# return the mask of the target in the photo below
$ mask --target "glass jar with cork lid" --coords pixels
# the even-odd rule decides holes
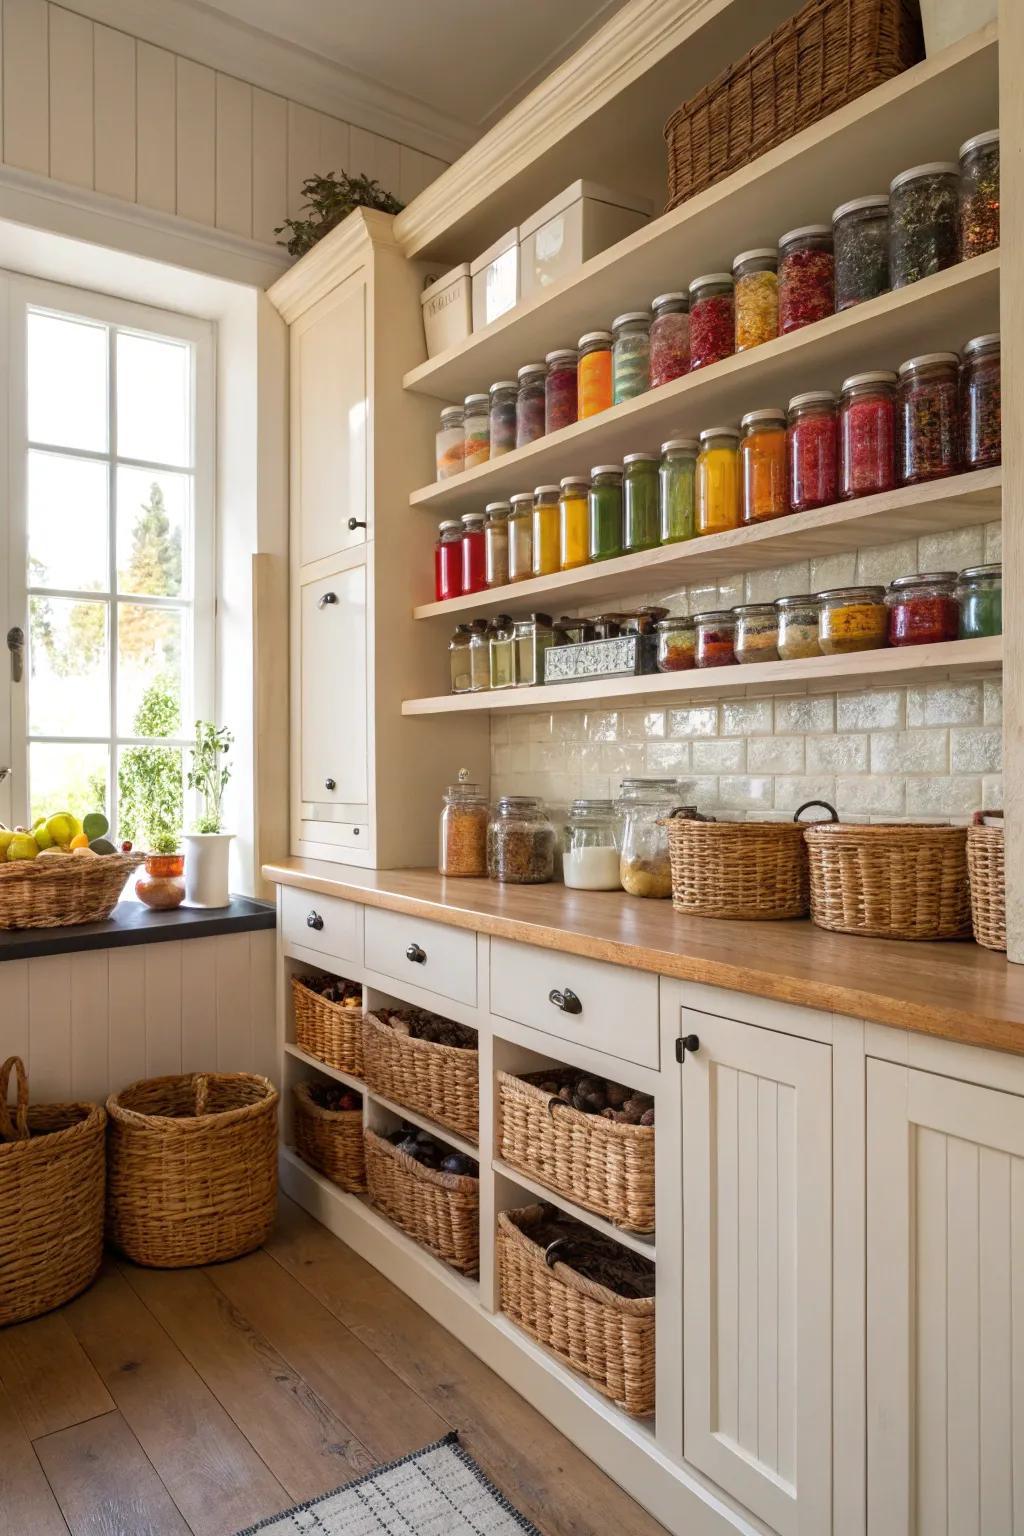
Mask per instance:
[[[446,787],[440,818],[438,870],[442,875],[460,878],[484,878],[487,873],[487,830],[489,815],[488,802],[479,785],[469,782],[469,772],[466,768],[459,770],[457,783]]]

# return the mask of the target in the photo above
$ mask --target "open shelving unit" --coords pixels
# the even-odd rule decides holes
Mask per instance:
[[[653,1261],[656,1259],[656,1236],[634,1233],[618,1227],[550,1188],[500,1159],[493,1159],[492,1171],[526,1191],[542,1202],[546,1202],[617,1243]]]

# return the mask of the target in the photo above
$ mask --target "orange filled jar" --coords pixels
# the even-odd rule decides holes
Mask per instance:
[[[781,517],[789,511],[787,495],[786,417],[782,409],[768,408],[746,413],[741,420],[742,436],[740,446],[742,485],[742,520],[745,525]]]
[[[608,331],[596,331],[583,335],[579,341],[579,355],[577,375],[578,399],[578,419],[582,420],[610,408],[613,398],[612,333]]]

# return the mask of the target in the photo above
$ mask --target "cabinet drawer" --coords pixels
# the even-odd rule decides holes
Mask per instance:
[[[477,1000],[476,933],[386,910],[367,908],[365,914],[365,963],[367,968],[387,976],[412,983],[424,990],[474,1007]]]
[[[362,909],[359,904],[293,887],[283,887],[282,892],[282,929],[285,940],[338,959],[360,964],[362,956]]]
[[[639,1065],[659,1069],[659,989],[656,975],[494,938],[490,945],[490,1012]],[[579,1012],[566,1012],[551,1000],[551,994],[573,993],[581,1005]]]

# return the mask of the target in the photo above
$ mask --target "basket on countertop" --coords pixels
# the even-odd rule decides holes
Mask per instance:
[[[291,978],[292,1003],[295,1026],[295,1043],[301,1050],[338,1070],[362,1077],[364,1070],[362,1024],[363,1017],[362,1002],[356,1007],[348,1006],[325,995],[324,988],[350,987],[361,995],[361,988],[333,977],[295,976]]]
[[[309,1083],[298,1083],[293,1091],[293,1128],[295,1151],[305,1162],[348,1193],[363,1193],[366,1189],[366,1171],[363,1134],[363,1108],[335,1110],[325,1108],[316,1102]]]
[[[966,852],[970,890],[972,928],[976,942],[987,948],[1005,952],[1007,947],[1005,881],[1005,837],[1001,811],[979,812],[974,813],[972,825],[967,829]],[[990,825],[988,820],[997,820],[998,824]]]
[[[475,1144],[479,1138],[479,1058],[475,1032],[464,1026],[451,1026],[473,1045],[446,1045],[405,1033],[372,1011],[364,1015],[363,1044],[365,1078],[369,1087],[398,1106],[417,1111],[440,1126],[453,1130]]]
[[[364,1131],[368,1191],[371,1203],[429,1252],[465,1275],[476,1276],[479,1266],[479,1179],[468,1175],[446,1173],[426,1167],[367,1127]]]
[[[110,917],[132,872],[144,861],[144,854],[133,852],[90,856],[73,854],[40,856],[33,860],[0,861],[0,930],[59,927],[104,921]]]
[[[687,915],[736,920],[777,920],[806,916],[809,904],[807,855],[802,826],[793,822],[730,822],[672,817],[666,821],[672,879],[673,909]]]

